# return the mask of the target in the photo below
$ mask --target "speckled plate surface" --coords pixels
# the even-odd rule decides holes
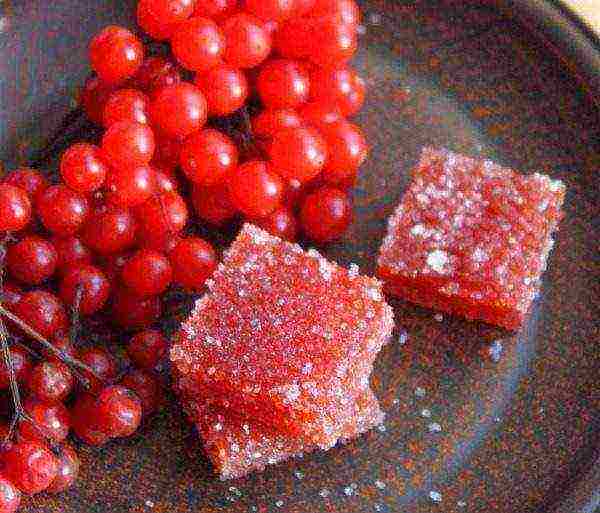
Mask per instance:
[[[356,63],[369,84],[370,96],[360,118],[373,148],[355,194],[356,219],[345,239],[324,252],[341,263],[358,262],[364,271],[372,274],[386,219],[403,193],[410,169],[423,145],[439,145],[476,156],[484,156],[526,172],[542,171],[568,184],[565,218],[544,281],[543,292],[524,331],[516,336],[393,300],[397,319],[395,338],[378,358],[373,384],[387,414],[385,426],[348,445],[280,465],[246,479],[223,483],[214,478],[198,443],[174,403],[134,437],[99,450],[82,448],[82,479],[69,493],[55,497],[40,496],[25,502],[24,512],[272,512],[526,512],[530,511],[591,512],[599,502],[598,447],[600,406],[598,328],[599,285],[598,266],[600,162],[600,77],[598,41],[550,1],[481,2],[437,1],[398,2],[375,0],[363,2],[365,31]],[[8,0],[0,6],[0,155],[6,166],[30,162],[70,109],[75,91],[86,75],[85,48],[89,36],[105,23],[132,23],[132,2],[119,0]]]

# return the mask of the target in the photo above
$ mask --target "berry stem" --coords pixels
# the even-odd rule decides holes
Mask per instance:
[[[17,424],[22,417],[25,416],[24,410],[21,402],[20,393],[15,373],[9,346],[8,341],[10,336],[2,319],[0,319],[0,345],[5,365],[8,371],[9,381],[9,385],[14,408],[14,414],[10,424],[8,432],[3,442],[4,447],[11,439]]]
[[[77,342],[80,330],[80,307],[83,294],[83,287],[80,283],[76,288],[72,307],[71,312],[71,321],[70,334],[69,334],[71,342],[74,346],[77,346]]]

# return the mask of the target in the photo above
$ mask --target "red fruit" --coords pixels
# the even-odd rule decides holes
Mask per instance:
[[[125,28],[112,25],[106,27],[92,39],[89,50],[91,66],[103,82],[112,84],[121,83],[135,74],[142,63],[144,55],[144,48],[142,43],[135,35]]]
[[[140,26],[152,37],[159,40],[168,39],[179,24],[191,16],[194,8],[194,2],[191,0],[139,0],[137,8],[137,19]]]
[[[356,26],[345,24],[332,18],[323,18],[312,24],[313,37],[308,40],[308,59],[319,66],[326,67],[333,67],[346,62],[353,56],[357,48]]]
[[[78,192],[85,194],[96,190],[101,187],[104,182],[107,170],[107,166],[103,160],[100,150],[96,145],[85,143],[76,143],[68,148],[62,156],[60,164],[60,171],[63,180],[68,187]]]
[[[18,431],[20,440],[35,441],[43,443],[48,439],[56,443],[63,441],[68,435],[70,427],[70,416],[68,411],[62,403],[58,402],[48,402],[32,399],[28,399],[24,406],[25,412],[31,420],[22,420],[19,424]]]
[[[230,199],[227,185],[225,183],[210,187],[204,187],[194,186],[191,195],[192,204],[197,215],[202,219],[214,225],[219,226],[233,218],[236,213],[236,209]]]
[[[297,236],[297,222],[293,213],[287,207],[281,207],[266,217],[260,218],[254,221],[256,224],[270,233],[280,238],[290,241],[295,241]]]
[[[32,368],[31,358],[25,349],[20,346],[14,345],[10,347],[12,365],[18,382],[26,382],[30,375]],[[9,377],[9,371],[5,364],[4,359],[0,363],[0,389],[4,389],[8,388],[10,382]]]
[[[38,493],[46,489],[52,482],[56,478],[58,470],[58,462],[56,458],[46,446],[40,443],[32,441],[23,441],[13,445],[11,449],[5,453],[4,460],[4,474],[18,489],[25,493],[31,494]]]
[[[122,386],[116,385],[105,387],[101,392],[97,399],[98,417],[101,428],[105,431],[111,433],[112,436],[123,437],[133,435],[141,423],[142,411],[141,401],[132,391]]]
[[[149,117],[148,113],[149,105],[149,99],[147,95],[140,91],[135,89],[121,89],[113,93],[106,102],[103,113],[103,123],[105,127],[109,127],[116,122],[127,121],[144,124],[149,123]]]
[[[0,513],[15,513],[19,508],[21,501],[21,493],[13,483],[12,481],[0,475]]]
[[[344,66],[333,68],[314,68],[310,74],[310,81],[311,85],[310,94],[310,99],[315,102],[330,106],[339,110],[343,116],[350,116],[358,112],[364,103],[366,88],[365,82],[351,67]]]
[[[215,22],[207,18],[199,17],[193,17],[179,24],[172,36],[171,41],[171,49],[178,62],[186,69],[199,72],[207,71],[220,63],[225,47],[225,41],[224,36],[220,29]]]
[[[92,265],[86,264],[79,264],[66,272],[60,284],[60,296],[65,304],[73,306],[78,290],[81,290],[79,310],[82,315],[90,315],[100,310],[104,305],[108,298],[110,290],[110,285],[108,280],[102,271],[98,268]]]
[[[163,255],[156,251],[145,249],[141,249],[136,252],[127,262],[124,267],[122,275],[123,283],[139,296],[152,296],[160,294],[168,287],[172,279],[172,269],[169,260]]]
[[[115,86],[111,84],[107,84],[103,82],[97,77],[91,77],[86,82],[80,94],[80,103],[89,119],[100,126],[103,122],[103,114],[105,105],[111,95],[115,90]]]
[[[139,123],[132,121],[120,121],[111,125],[104,134],[102,140],[102,149],[106,156],[112,167],[130,167],[141,166],[149,163],[153,156],[155,148],[155,144],[153,131],[148,125]]]
[[[238,0],[197,0],[195,4],[193,16],[200,16],[212,19],[219,23],[223,22],[237,11],[238,7]]]
[[[29,168],[19,168],[9,173],[2,181],[2,183],[16,187],[17,187],[26,191],[32,203],[35,202],[39,194],[45,190],[48,186],[48,181],[39,171]]]
[[[115,169],[111,169],[106,179],[107,199],[111,204],[123,207],[132,207],[143,203],[152,195],[156,188],[156,175],[154,169],[149,165],[142,165],[133,167],[123,167]]]
[[[57,457],[58,465],[57,475],[48,488],[47,491],[53,493],[58,493],[66,490],[71,487],[77,478],[79,472],[80,462],[76,452],[69,444],[63,443],[60,448],[60,452]]]
[[[251,68],[256,66],[266,59],[271,50],[271,39],[270,35],[264,28],[261,20],[245,13],[239,13],[233,15],[223,23],[222,28],[226,41],[226,46],[224,56],[225,61],[232,66],[239,68]]]
[[[149,328],[157,321],[161,314],[161,304],[160,299],[156,296],[144,298],[137,295],[125,288],[120,288],[115,291],[112,301],[112,318],[120,327],[126,330],[139,330]]]
[[[175,234],[166,234],[160,237],[154,237],[150,239],[143,239],[139,241],[140,246],[138,247],[141,249],[145,249],[150,250],[164,254],[168,254],[178,242],[181,238],[181,234],[177,233]]]
[[[92,215],[82,230],[82,238],[86,245],[96,252],[103,254],[117,253],[126,249],[134,244],[136,237],[137,223],[132,213],[128,209],[112,206],[103,211]]]
[[[293,17],[299,18],[310,14],[317,0],[295,0],[295,16]]]
[[[89,213],[89,205],[87,200],[82,194],[72,190],[63,185],[55,185],[47,188],[39,197],[36,207],[37,213],[45,227],[54,234],[60,236],[67,236],[75,234],[81,227],[85,221]]]
[[[236,145],[229,137],[214,129],[205,129],[189,136],[182,146],[180,156],[181,167],[188,178],[194,183],[207,186],[215,184],[223,180],[227,173],[231,172],[237,166],[238,158],[238,151]]]
[[[176,138],[183,138],[198,130],[205,124],[207,117],[207,105],[206,100],[201,91],[195,85],[185,82],[166,87],[156,91],[151,104],[151,119],[165,136]]]
[[[46,338],[50,338],[59,331],[65,331],[68,327],[68,319],[63,305],[59,299],[52,293],[42,290],[34,290],[24,294],[20,302],[16,305],[15,312],[21,319],[37,332]]]
[[[245,7],[248,12],[264,20],[284,21],[285,20],[292,17],[296,12],[296,5],[294,0],[245,0]]]
[[[63,333],[59,333],[52,339],[52,343],[55,348],[61,351],[72,358],[76,358],[76,350],[69,336]],[[58,362],[62,364],[62,360],[53,352],[46,348],[42,348],[42,353],[45,358],[50,362]]]
[[[311,41],[315,36],[316,25],[313,19],[302,18],[296,18],[283,22],[274,36],[273,45],[278,54],[285,58],[292,59],[306,59],[309,55],[311,51]]]
[[[332,18],[344,24],[356,27],[360,22],[360,10],[357,4],[354,0],[316,0],[309,14],[312,17],[317,17]]]
[[[82,372],[89,381],[90,385],[90,392],[98,391],[103,385],[102,381],[108,381],[115,378],[118,370],[116,361],[110,353],[101,347],[96,347],[83,348],[79,353],[78,359],[92,370],[95,374],[95,376],[86,371]]]
[[[75,434],[85,443],[95,446],[100,446],[105,444],[111,438],[108,434],[100,429],[98,420],[98,416],[96,402],[96,398],[90,394],[84,393],[79,395],[71,411],[72,428]]]
[[[141,403],[143,416],[147,416],[160,408],[164,401],[164,395],[159,382],[156,377],[149,373],[138,369],[134,369],[124,376],[121,381],[121,385],[133,391],[138,397]]]
[[[9,247],[6,262],[8,270],[13,277],[22,282],[31,285],[37,285],[49,278],[54,272],[56,268],[58,257],[57,252],[53,245],[45,239],[37,236],[27,236],[16,244]]]
[[[301,126],[302,120],[296,111],[292,109],[276,109],[266,109],[262,111],[252,119],[252,131],[255,136],[266,138],[270,138],[279,131],[285,128],[293,128]]]
[[[92,261],[92,253],[83,243],[79,238],[74,236],[66,237],[59,237],[55,236],[50,240],[57,253],[56,271],[59,273],[63,273],[76,264],[90,264]]]
[[[28,387],[31,394],[36,398],[42,401],[51,402],[55,402],[64,401],[73,389],[74,383],[74,378],[69,368],[64,364],[57,361],[42,361],[33,368],[28,379]]]
[[[307,182],[319,174],[326,162],[328,155],[328,149],[326,143],[317,130],[310,127],[300,127],[281,130],[274,135],[269,152],[272,164],[279,174],[285,178],[298,180],[302,183]]]
[[[135,87],[147,94],[151,94],[155,91],[163,87],[173,85],[181,82],[181,76],[177,68],[172,62],[161,56],[153,56],[145,59],[133,80]]]
[[[298,114],[304,122],[317,128],[327,124],[343,120],[341,113],[337,108],[329,104],[314,102],[308,102],[298,109]]]
[[[182,144],[181,140],[164,138],[158,138],[155,153],[155,162],[173,169],[179,165],[179,159],[181,144]]]
[[[150,370],[155,368],[158,363],[162,360],[166,353],[167,347],[167,343],[161,332],[157,330],[145,330],[132,337],[127,346],[127,353],[135,365],[141,368]]]
[[[230,114],[234,112],[244,105],[248,95],[248,84],[245,75],[240,69],[227,65],[219,65],[203,73],[196,75],[195,82],[203,93],[206,99],[208,107],[208,111],[211,116],[222,116]]]
[[[146,241],[166,241],[170,235],[179,233],[184,227],[188,219],[188,212],[186,204],[180,195],[176,193],[162,193],[152,197],[136,209],[136,214],[139,224],[139,238]]]
[[[18,231],[25,227],[31,219],[31,203],[26,191],[18,187],[4,183],[0,185],[0,231]]]
[[[179,241],[169,254],[169,258],[173,268],[173,280],[180,285],[186,288],[194,290],[201,289],[204,285],[207,278],[212,274],[215,269],[217,264],[217,260],[215,252],[211,244],[200,238],[194,237],[189,237]]]
[[[232,203],[242,212],[251,217],[264,217],[274,211],[280,204],[283,196],[284,186],[281,179],[265,161],[248,161],[240,166],[230,177],[228,181],[228,189]]]
[[[305,66],[298,62],[285,59],[274,59],[265,63],[262,67],[258,76],[257,87],[260,98],[267,108],[295,108],[306,102],[309,96],[310,81],[308,72]]]
[[[0,298],[2,303],[8,310],[13,311],[16,306],[21,299],[23,295],[23,290],[15,284],[10,282],[4,282],[2,288],[0,291]]]
[[[164,165],[161,163],[153,163],[152,166],[155,172],[155,185],[157,193],[164,193],[177,192],[179,188],[178,180],[176,175],[169,167]]]
[[[338,238],[347,228],[351,220],[352,213],[350,201],[345,192],[329,187],[323,187],[306,196],[303,203],[300,215],[300,219],[302,227],[306,235],[316,242],[326,242]]]
[[[323,179],[328,183],[336,185],[342,185],[353,182],[359,167],[360,167],[367,157],[368,151],[366,141],[361,131],[357,126],[346,121],[340,121],[321,126],[320,131],[327,143],[329,150],[329,157],[327,162],[323,171]]]

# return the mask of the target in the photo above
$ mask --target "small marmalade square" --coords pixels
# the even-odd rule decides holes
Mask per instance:
[[[385,282],[387,292],[418,304],[515,330],[521,327],[540,286],[540,278],[546,267],[548,255],[553,245],[553,235],[561,218],[565,187],[562,182],[538,173],[523,175],[487,160],[478,160],[444,150],[425,148],[412,175],[412,181],[400,204],[389,220],[388,231],[380,250],[377,273]]]

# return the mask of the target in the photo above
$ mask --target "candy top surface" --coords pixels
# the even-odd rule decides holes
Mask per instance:
[[[384,301],[381,284],[377,279],[360,276],[355,265],[348,270],[328,261],[314,250],[304,251],[298,245],[285,242],[250,224],[246,224],[224,257],[223,261],[208,284],[209,293],[198,301],[189,319],[184,323],[171,352],[171,358],[180,374],[192,373],[195,380],[231,383],[231,387],[250,390],[276,390],[293,401],[298,392],[298,383],[346,373],[349,363],[369,344],[379,345],[382,333],[389,334],[393,322],[391,309]]]
[[[381,248],[378,265],[387,274],[412,279],[417,277],[427,279],[444,294],[468,297],[473,300],[492,299],[496,302],[513,305],[520,311],[526,311],[535,294],[539,278],[546,265],[546,260],[553,243],[551,236],[562,216],[561,208],[565,192],[565,184],[538,173],[523,175],[487,160],[478,160],[443,150],[425,148],[419,163],[413,172],[412,181],[399,206],[389,221],[388,232]]]

